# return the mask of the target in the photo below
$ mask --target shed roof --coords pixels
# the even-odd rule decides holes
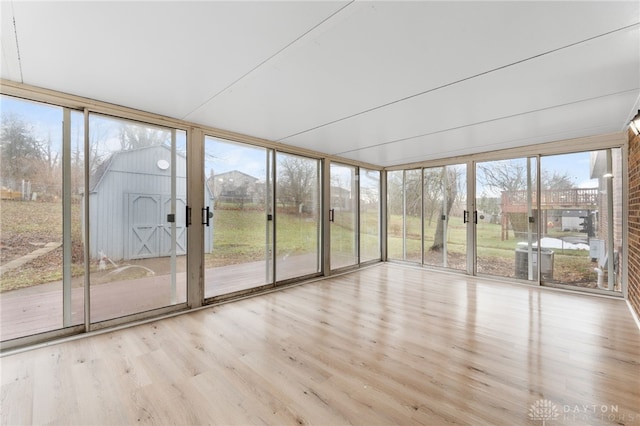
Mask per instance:
[[[95,192],[102,182],[104,177],[114,164],[116,159],[125,156],[147,150],[154,150],[163,149],[170,151],[170,147],[166,145],[154,145],[150,146],[133,149],[115,152],[111,154],[108,158],[99,165],[94,173],[90,176],[89,185],[89,192]],[[186,159],[185,155],[177,151],[177,156]]]

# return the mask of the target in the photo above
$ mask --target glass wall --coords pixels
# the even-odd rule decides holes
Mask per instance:
[[[187,232],[185,212],[187,175],[186,132],[95,114],[89,116],[89,216],[89,250],[91,265],[91,322],[98,322],[186,302],[186,278],[185,273]]]
[[[405,220],[404,211],[404,171],[400,170],[387,172],[387,255],[388,259],[399,260],[404,260],[404,224]]]
[[[573,287],[614,291],[621,292],[620,273],[620,258],[622,239],[622,156],[619,148],[605,150],[548,156],[541,157],[541,191],[542,237],[540,243],[543,251],[553,252],[553,273],[542,276],[546,283],[568,285]]]
[[[321,271],[321,244],[320,161],[277,151],[276,156],[276,249],[276,277],[277,281],[318,273]]]
[[[89,323],[95,323],[186,303],[187,221],[202,222],[204,242],[203,263],[205,267],[203,296],[207,298],[240,292],[322,272],[322,181],[326,179],[330,196],[324,207],[329,212],[331,269],[338,269],[380,259],[380,172],[333,162],[324,178],[320,160],[212,137],[205,137],[202,162],[204,209],[187,214],[187,160],[187,132],[89,112],[87,150],[85,146],[84,114],[70,109],[2,96],[0,199],[1,218],[0,293],[2,323],[0,338],[5,341],[85,324],[85,293],[90,295]],[[621,292],[623,187],[623,152],[619,147],[585,152],[535,156],[387,172],[387,258],[582,290]],[[467,167],[475,174],[472,188],[467,188]],[[468,211],[467,197],[474,196],[475,210]]]
[[[334,163],[330,164],[330,223],[331,229],[330,233],[331,243],[331,268],[335,269],[358,264],[358,246],[357,242],[358,232],[358,210],[357,205],[358,201],[356,180],[357,172],[356,167]]]
[[[537,159],[533,157],[493,161],[476,163],[476,210],[469,217],[476,225],[476,273],[486,274],[537,281],[537,209],[536,205]],[[542,273],[547,274],[550,254],[543,249],[542,254]]]
[[[388,259],[414,260],[419,248],[415,224],[422,222],[424,253],[422,264],[461,270],[473,274],[490,275],[583,290],[621,292],[622,233],[623,157],[621,148],[552,155],[545,155],[424,168],[422,172],[423,186],[417,190],[414,184],[420,170],[400,170],[387,172]],[[467,166],[475,167],[474,188],[467,188]],[[467,196],[475,195],[475,211],[467,208]],[[415,201],[423,196],[422,215],[416,210]]]
[[[204,188],[205,204],[213,214],[204,230],[205,250],[204,256],[205,272],[205,298],[241,291],[273,283],[273,230],[272,175],[272,152],[264,148],[229,141],[207,136],[205,140],[205,156],[204,160],[205,182]]]
[[[387,248],[387,258],[392,259],[422,262],[422,169],[400,171],[391,171],[387,173],[387,219],[388,223]]]
[[[0,162],[0,244],[0,305],[1,316],[0,339],[4,341],[84,323],[84,288],[82,222],[82,191],[84,183],[84,134],[82,114],[49,105],[1,96]]]
[[[378,171],[359,168],[360,200],[360,207],[359,212],[360,224],[359,228],[360,232],[360,262],[364,262],[368,261],[381,259],[380,234],[380,172]]]
[[[428,168],[424,168],[424,186],[423,190],[424,202],[424,264],[466,271],[467,238],[467,227],[464,221],[467,197],[466,188],[466,164]]]

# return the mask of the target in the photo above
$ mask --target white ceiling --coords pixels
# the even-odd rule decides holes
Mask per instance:
[[[373,164],[388,166],[624,130],[640,106],[640,1],[505,2],[360,1],[248,2],[2,2],[2,78],[104,101]]]

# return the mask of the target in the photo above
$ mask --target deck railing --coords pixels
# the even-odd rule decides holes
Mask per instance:
[[[571,188],[573,189],[549,190],[544,190],[541,194],[540,209],[561,208],[587,208],[597,206],[598,202],[599,188]],[[527,206],[528,196],[528,191],[502,191],[502,208],[504,213],[513,210],[509,207]],[[531,202],[535,205],[537,192],[531,191]]]

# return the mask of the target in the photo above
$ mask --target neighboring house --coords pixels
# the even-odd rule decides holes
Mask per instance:
[[[237,170],[216,174],[211,174],[207,180],[208,185],[211,189],[216,200],[226,203],[232,203],[241,205],[260,202],[264,195],[264,183],[257,178]]]
[[[351,197],[351,191],[347,189],[337,186],[332,185],[330,190],[331,192],[331,206],[333,209],[340,210],[349,211],[354,208]]]
[[[90,254],[92,258],[97,258],[103,254],[113,260],[151,258],[171,255],[171,225],[167,216],[171,211],[171,149],[163,145],[113,153],[91,176],[89,201],[90,207]],[[181,255],[186,254],[186,157],[177,153],[176,164],[176,191],[175,198],[176,254]],[[209,252],[212,245],[211,232],[206,232],[205,237],[205,252]],[[205,198],[205,206],[212,206],[213,195],[207,186]],[[199,211],[192,213],[192,221],[200,220]]]

